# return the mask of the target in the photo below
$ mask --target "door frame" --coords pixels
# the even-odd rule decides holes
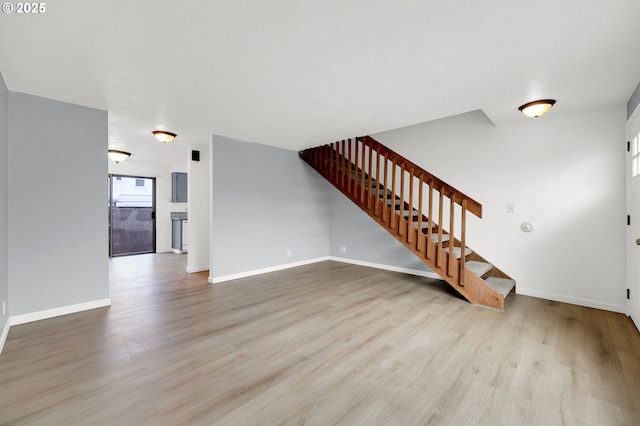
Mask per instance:
[[[126,256],[129,254],[116,255],[114,256],[112,252],[112,221],[113,177],[119,177],[145,179],[151,180],[152,184],[152,217],[153,221],[152,232],[152,249],[151,253],[156,253],[156,233],[157,221],[156,188],[156,178],[152,177],[135,175],[130,175],[115,173],[109,173],[108,176],[108,238],[108,248],[109,258],[122,256]]]
[[[635,279],[634,263],[640,249],[634,242],[639,235],[633,235],[631,226],[627,226],[626,234],[627,254],[627,284],[626,288],[631,292],[631,297],[625,300],[625,312],[627,316],[631,317],[638,330],[640,330],[640,312],[635,312],[634,308],[634,304],[640,297],[640,276]],[[632,192],[631,159],[632,152],[629,149],[626,156],[625,173],[626,171],[626,194],[627,212],[631,217],[632,224],[640,222],[640,212],[632,212],[633,207]],[[628,144],[640,130],[640,104],[626,121],[626,135]],[[636,196],[640,196],[639,192]],[[640,180],[640,177],[635,178]]]

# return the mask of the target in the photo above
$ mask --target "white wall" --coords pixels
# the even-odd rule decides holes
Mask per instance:
[[[378,140],[483,204],[484,216],[481,220],[471,216],[467,235],[468,245],[515,279],[519,293],[621,312],[625,309],[626,270],[625,241],[626,194],[625,189],[625,129],[626,111],[625,104],[566,115],[554,115],[553,110],[545,117],[507,126],[494,126],[482,112],[474,112],[374,135]],[[522,233],[520,223],[530,221],[536,229],[531,233]],[[515,214],[506,214],[506,203],[515,203]]]
[[[0,73],[0,352],[1,352],[8,332],[9,324],[8,304],[9,300],[8,267],[8,92],[1,71]],[[5,312],[2,311],[2,303],[5,307]]]
[[[9,99],[8,200],[9,290],[10,302],[9,311],[14,324],[14,316],[22,316],[80,305],[84,307],[108,304],[109,292],[106,186],[107,164],[107,112],[24,94],[9,92]]]
[[[209,154],[209,146],[194,146],[189,146],[188,177],[188,247],[187,272],[195,272],[209,270],[209,242],[210,200],[211,186]],[[200,151],[200,161],[191,161],[191,150],[196,150]]]
[[[167,252],[171,251],[171,225],[170,212],[187,212],[187,203],[171,203],[171,172],[187,172],[187,161],[185,156],[175,158],[174,164],[157,164],[137,161],[132,157],[117,164],[109,159],[109,173],[145,177],[152,177],[156,178],[156,252]]]

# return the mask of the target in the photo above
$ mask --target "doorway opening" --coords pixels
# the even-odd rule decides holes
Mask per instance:
[[[154,178],[110,174],[108,178],[109,224],[109,256],[112,257],[137,254],[154,253],[156,248],[156,183]]]

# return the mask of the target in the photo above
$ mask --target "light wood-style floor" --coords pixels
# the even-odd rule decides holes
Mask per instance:
[[[112,307],[12,327],[0,363],[0,424],[60,424],[167,425],[190,424],[253,425],[297,424],[392,425],[640,425],[640,336],[629,319],[622,315],[517,295],[508,297],[505,313],[473,306],[450,293],[442,282],[340,263],[325,262],[216,285],[207,284],[207,273],[185,274],[185,256],[164,254],[117,258],[111,261]]]

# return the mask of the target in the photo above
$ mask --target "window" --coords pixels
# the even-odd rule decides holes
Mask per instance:
[[[144,187],[145,185],[145,179],[136,179],[135,186],[138,187]]]

